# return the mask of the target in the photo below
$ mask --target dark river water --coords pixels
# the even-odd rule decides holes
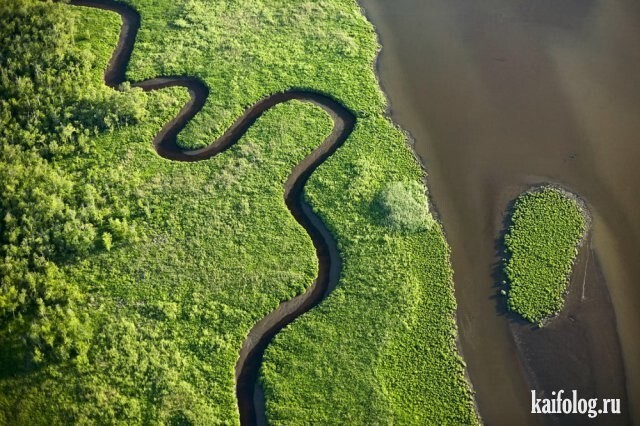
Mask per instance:
[[[530,389],[560,387],[602,397],[621,397],[626,414],[605,419],[609,425],[640,421],[640,404],[629,404],[640,397],[640,2],[632,0],[360,0],[368,17],[377,28],[383,48],[378,65],[382,85],[390,101],[392,117],[415,138],[415,149],[427,168],[430,191],[452,248],[461,345],[482,417],[489,424],[537,424],[541,419],[530,415]],[[585,198],[593,216],[593,230],[582,251],[571,284],[568,305],[562,315],[543,330],[534,330],[505,313],[495,285],[496,243],[503,226],[502,218],[510,200],[530,185],[544,182],[558,183]],[[584,418],[560,423],[581,423]]]

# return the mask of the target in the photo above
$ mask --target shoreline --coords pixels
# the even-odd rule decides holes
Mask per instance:
[[[630,424],[630,402],[626,384],[626,374],[616,324],[616,320],[608,290],[600,264],[594,250],[588,245],[584,245],[576,261],[576,265],[584,264],[585,274],[588,267],[596,270],[590,273],[596,277],[589,289],[590,296],[586,301],[581,299],[578,285],[582,279],[581,268],[575,268],[568,290],[566,303],[561,313],[547,322],[544,328],[540,329],[512,322],[509,326],[516,347],[523,361],[523,368],[531,389],[535,389],[547,394],[554,390],[563,389],[577,389],[584,398],[619,398],[621,402],[622,414],[598,418],[602,423],[611,425]],[[544,418],[546,424],[577,425],[585,421],[584,416],[549,416]],[[617,345],[615,350],[609,350]]]
[[[563,293],[563,298],[565,302],[569,291],[569,287],[579,255],[579,253],[588,237],[590,237],[592,226],[592,216],[585,199],[580,195],[571,191],[557,183],[545,182],[534,184],[533,183],[509,202],[502,220],[504,227],[500,232],[497,242],[497,252],[496,257],[505,259],[508,254],[504,239],[513,223],[513,215],[515,212],[515,204],[518,198],[527,194],[534,194],[549,189],[554,190],[565,196],[569,199],[575,202],[584,221],[585,227],[576,246],[576,254],[571,260],[571,266],[569,272],[565,278],[566,287]],[[509,286],[509,282],[504,271],[504,263],[498,266],[502,271],[495,271],[495,275],[500,278],[497,282],[506,282]],[[541,328],[560,314],[560,311],[543,319],[539,328]],[[509,311],[516,315],[520,315],[517,312]],[[526,320],[525,320],[533,325],[538,325]]]
[[[582,213],[588,222],[578,247],[578,254],[575,258],[568,279],[564,307],[559,313],[545,320],[544,327],[540,327],[522,318],[519,314],[508,309],[505,296],[497,295],[496,310],[505,318],[522,370],[530,389],[535,389],[549,394],[554,390],[579,388],[579,392],[585,397],[611,398],[620,397],[623,411],[622,416],[598,417],[605,424],[626,424],[630,421],[629,396],[626,387],[626,373],[618,334],[616,318],[606,280],[596,253],[591,244],[593,238],[591,216],[587,202],[581,195],[565,188],[560,184],[545,180],[522,185],[516,197],[511,197],[505,191],[500,198],[509,200],[501,218],[495,218],[503,225],[497,240],[496,255],[498,259],[505,254],[503,239],[509,225],[514,203],[519,195],[549,187],[559,190],[577,202]],[[585,419],[580,416],[538,416],[542,424],[578,425]],[[501,280],[505,278],[501,265],[497,265],[495,279],[497,289],[501,288]],[[582,293],[588,285],[589,297],[582,299]],[[578,285],[583,286],[581,292]]]
[[[452,274],[451,288],[455,298],[456,289],[455,286],[455,273],[451,259],[451,253],[452,247],[441,219],[441,215],[434,197],[432,197],[428,181],[429,174],[427,169],[426,162],[419,154],[415,148],[416,140],[411,131],[399,125],[393,116],[393,110],[390,98],[384,87],[380,73],[380,58],[383,52],[384,47],[381,41],[381,36],[378,30],[366,8],[362,3],[362,0],[355,0],[359,7],[362,14],[372,27],[376,37],[378,48],[372,66],[372,70],[380,90],[383,94],[386,106],[385,115],[406,137],[406,143],[416,162],[420,167],[423,173],[422,183],[424,187],[429,210],[435,222],[440,229],[449,251],[448,261]],[[458,312],[459,308],[456,298],[456,310],[452,320],[455,325],[455,344],[458,355],[463,363],[464,377],[467,385],[471,392],[475,414],[481,425],[484,423],[481,415],[476,397],[476,392],[472,381],[469,374],[460,336],[458,321]]]
[[[515,322],[517,326],[518,320],[507,316],[505,323],[503,319],[497,318],[498,323],[504,325],[505,333],[505,337],[500,339],[504,340],[504,345],[508,347],[511,354],[511,361],[509,361],[513,366],[513,373],[517,371],[521,379],[515,380],[511,383],[505,383],[503,387],[508,388],[510,385],[512,391],[517,391],[519,396],[522,392],[522,398],[516,398],[522,400],[524,404],[528,404],[526,392],[527,388],[521,389],[522,384],[531,386],[533,373],[528,361],[525,357],[523,352],[522,345],[516,342],[517,336],[515,336],[512,323]],[[458,348],[458,352],[465,362],[465,372],[467,376],[467,381],[471,388],[474,395],[474,405],[477,411],[480,412],[481,407],[474,384],[470,377],[468,362],[466,362],[465,353],[462,347],[462,333],[458,332],[456,340]],[[496,225],[504,218],[505,210],[500,207],[506,204],[498,200],[503,199],[505,190],[501,190],[502,193],[496,197],[497,201],[492,202],[494,209],[491,219],[494,224],[494,229],[498,231],[497,234],[504,229],[504,226]],[[381,55],[385,51],[379,50],[374,66],[376,77],[380,82],[380,86],[384,93],[387,101],[387,113],[394,123],[399,122],[393,118],[395,113],[387,92],[380,76],[381,64],[380,59]],[[489,405],[489,417],[491,417],[491,410],[500,410],[499,406],[493,407],[496,403],[490,401],[498,401],[500,397],[494,394],[496,393],[489,388],[482,391],[485,395],[484,399],[484,403]],[[591,229],[592,223],[591,212],[586,207],[586,202],[581,198],[579,198],[581,210],[588,213],[589,222],[589,227],[582,238],[580,247],[585,247],[584,242],[591,238]],[[450,248],[453,248],[450,242],[451,240],[445,231],[436,203],[437,199],[433,198],[429,198],[430,207],[433,207],[434,214],[437,214],[437,220],[441,227]],[[500,297],[505,298],[494,293],[487,300],[487,302],[496,304],[495,315],[498,316],[506,315],[500,307]],[[426,163],[413,147],[415,140],[410,132],[402,127],[403,133],[410,135],[412,151],[422,167],[426,174]],[[458,331],[462,330],[464,327],[463,321],[468,320],[472,320],[472,318],[465,319],[464,314],[461,310],[460,301],[457,301],[457,319]],[[544,419],[534,417],[522,411],[532,424],[537,424]],[[371,15],[362,4],[362,0],[360,0],[359,4],[369,22],[373,22]],[[621,353],[619,338],[616,337],[618,350],[613,352],[618,354],[613,354],[613,358],[619,358]],[[540,185],[539,181],[545,181],[539,178],[538,183],[529,182],[524,188],[532,188]],[[379,28],[375,25],[374,27],[380,45],[381,36]],[[576,265],[580,260],[577,255],[572,270],[577,271]],[[607,318],[615,317],[612,306],[608,306],[611,313]],[[493,252],[491,257],[493,261],[500,259],[501,255],[494,259]],[[460,287],[456,285],[455,288],[456,293],[460,292]],[[618,336],[617,327],[614,326],[615,336]],[[466,344],[473,344],[468,336]],[[521,186],[521,183],[515,183],[510,186]],[[496,272],[492,266],[491,271],[492,276]],[[572,273],[571,277],[578,275],[578,272]],[[495,289],[495,283],[499,283],[499,280],[493,280]],[[568,284],[567,289],[575,287]],[[495,233],[492,241],[496,241]],[[572,195],[579,196],[578,194],[569,193]],[[520,383],[519,387],[514,385]],[[522,410],[526,409],[523,405]],[[513,200],[514,196],[509,198]],[[519,193],[523,193],[522,189]],[[431,194],[431,190],[427,193]],[[469,313],[473,316],[473,312]],[[483,417],[479,416],[480,420]],[[429,185],[425,185],[429,188]]]

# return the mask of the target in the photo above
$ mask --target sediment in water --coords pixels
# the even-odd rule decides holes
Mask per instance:
[[[410,130],[416,141],[414,148],[429,171],[430,195],[438,207],[453,257],[460,338],[482,418],[489,424],[541,424],[544,416],[530,416],[530,387],[536,386],[534,376],[552,375],[563,376],[562,368],[589,374],[597,369],[595,382],[609,375],[612,386],[603,397],[625,397],[625,374],[617,328],[623,316],[616,316],[606,291],[598,293],[587,281],[587,293],[593,288],[593,296],[580,304],[600,303],[599,308],[589,305],[584,312],[601,312],[600,321],[578,320],[571,330],[549,324],[548,330],[537,330],[535,345],[553,354],[554,361],[531,362],[536,355],[529,349],[521,332],[514,338],[513,326],[531,327],[508,315],[493,272],[503,254],[496,255],[496,241],[503,227],[502,219],[508,202],[536,181],[555,181],[584,195],[594,207],[594,234],[609,235],[602,225],[604,217],[620,242],[634,235],[627,216],[634,211],[620,204],[621,185],[601,176],[603,160],[618,160],[615,146],[632,155],[633,126],[623,120],[631,116],[627,110],[609,116],[608,122],[620,123],[619,139],[602,138],[608,148],[598,147],[598,126],[607,127],[597,118],[604,110],[588,83],[584,89],[594,96],[581,101],[578,109],[570,91],[594,79],[589,73],[603,71],[590,63],[575,61],[583,68],[570,68],[582,78],[573,78],[570,85],[560,80],[559,67],[572,65],[573,56],[560,63],[558,53],[568,43],[576,54],[584,43],[588,58],[605,56],[615,67],[612,57],[627,58],[634,38],[628,24],[623,35],[614,39],[624,43],[597,56],[587,34],[604,41],[602,29],[616,26],[591,26],[594,2],[487,1],[435,0],[388,3],[382,0],[361,0],[385,47],[379,60],[380,79],[391,102],[393,121]],[[625,93],[617,92],[620,102],[639,113],[640,107],[632,102],[628,82],[632,75],[622,76],[623,64],[617,64],[613,78],[625,82]],[[613,248],[594,244],[587,275],[597,281],[595,267]],[[556,329],[576,346],[551,349],[551,331]],[[626,244],[631,249],[619,254],[627,271],[638,269],[629,260],[638,246]],[[615,285],[601,283],[604,289],[624,289],[630,301],[637,292],[619,280]],[[575,372],[571,380],[567,374],[563,386],[582,383]],[[588,367],[571,353],[587,353]],[[586,121],[577,115],[583,107],[591,113]],[[608,343],[598,348],[589,345],[600,340]],[[619,194],[612,194],[607,185],[618,187]],[[624,319],[628,336],[631,320]],[[573,312],[570,299],[564,311]],[[612,94],[600,86],[609,100]],[[569,285],[569,300],[575,285]],[[608,18],[613,15],[607,2]],[[598,150],[597,162],[591,151]]]

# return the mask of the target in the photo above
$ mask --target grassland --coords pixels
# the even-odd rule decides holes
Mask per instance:
[[[544,321],[562,310],[572,267],[578,252],[579,245],[585,235],[587,224],[584,210],[574,196],[554,187],[544,187],[520,195],[514,205],[511,224],[505,237],[505,244],[507,253],[506,272],[509,286],[508,305],[511,310],[518,313],[531,322],[542,325]]]
[[[262,116],[236,146],[211,160],[195,164],[175,163],[158,158],[149,141],[189,98],[185,90],[171,89],[146,94],[134,89],[120,94],[104,86],[101,74],[118,37],[119,17],[107,12],[26,0],[0,0],[3,21],[21,24],[2,26],[2,59],[19,64],[2,76],[2,217],[2,250],[0,423],[178,423],[205,424],[238,423],[234,389],[234,367],[242,340],[252,325],[284,300],[302,292],[314,279],[317,261],[311,241],[290,215],[282,199],[283,183],[292,168],[331,132],[331,120],[320,108],[294,101],[275,107]],[[303,88],[329,94],[357,114],[357,127],[344,145],[312,175],[304,194],[337,238],[343,260],[342,278],[330,298],[279,334],[267,352],[261,379],[266,393],[268,418],[274,423],[408,423],[477,424],[471,393],[456,348],[455,304],[448,246],[438,225],[401,232],[379,220],[376,202],[385,188],[414,185],[424,177],[401,132],[384,116],[385,104],[371,67],[378,47],[372,30],[353,0],[247,2],[158,1],[129,1],[143,16],[128,75],[133,81],[163,75],[196,75],[211,88],[209,102],[179,137],[184,147],[203,146],[219,136],[243,110],[265,96],[289,88]],[[46,179],[26,179],[36,163]],[[10,43],[17,36],[31,43]]]

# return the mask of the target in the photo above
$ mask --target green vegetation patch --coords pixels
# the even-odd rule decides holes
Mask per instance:
[[[398,231],[414,232],[427,228],[433,223],[433,219],[429,211],[424,195],[424,187],[419,183],[415,181],[409,182],[393,182],[385,186],[380,192],[376,201],[381,218],[382,223],[391,229]]]
[[[262,379],[265,389],[268,418],[275,424],[369,424],[374,420],[383,424],[477,424],[472,394],[464,375],[464,363],[457,354],[456,343],[455,298],[453,293],[449,249],[440,226],[436,225],[413,232],[399,232],[378,221],[378,199],[381,191],[402,181],[419,183],[424,175],[405,143],[405,136],[381,116],[360,121],[361,125],[346,144],[313,174],[307,186],[307,198],[337,236],[343,260],[343,271],[337,288],[316,308],[304,315],[276,337],[266,351]],[[416,202],[424,206],[427,201],[423,190],[413,192]]]
[[[541,325],[545,319],[557,314],[562,310],[572,267],[587,228],[587,223],[584,210],[576,198],[562,190],[552,187],[543,188],[521,194],[515,202],[511,223],[505,239],[507,258],[505,269],[509,284],[508,305],[511,310],[518,313],[528,320]]]
[[[288,102],[266,112],[237,144],[212,160],[181,164],[159,158],[150,141],[189,99],[187,91],[177,88],[145,93],[133,88],[120,93],[103,85],[103,72],[118,38],[121,20],[115,13],[36,0],[0,0],[0,240],[0,424],[238,424],[233,372],[241,345],[250,328],[281,302],[305,291],[317,273],[317,260],[312,242],[288,211],[283,199],[283,184],[293,168],[331,133],[331,118],[321,109],[305,102]],[[440,226],[408,226],[415,232],[399,232],[378,220],[380,192],[400,181],[421,224],[428,201],[420,186],[424,175],[407,145],[405,135],[384,116],[385,105],[371,66],[378,47],[374,33],[354,0],[199,1],[137,0],[128,2],[142,14],[142,25],[127,76],[132,79],[184,74],[199,76],[211,89],[208,103],[179,137],[185,147],[203,146],[216,138],[249,106],[269,94],[291,88],[304,88],[330,94],[354,112],[359,122],[346,143],[311,176],[304,195],[336,236],[343,261],[342,275],[333,295],[280,333],[267,351],[261,379],[266,389],[268,418],[275,424],[365,424],[473,424],[478,422],[456,343],[455,302],[448,248]],[[404,212],[403,201],[387,197],[392,219]]]

